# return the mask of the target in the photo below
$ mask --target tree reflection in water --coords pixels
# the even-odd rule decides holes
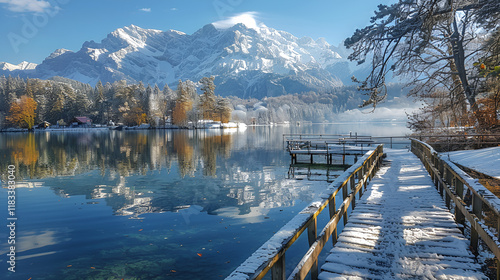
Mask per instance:
[[[109,131],[89,133],[71,132],[47,132],[23,134],[0,134],[0,143],[7,143],[0,147],[0,156],[4,159],[0,163],[0,168],[6,171],[9,164],[16,165],[18,179],[35,180],[65,180],[64,178],[77,179],[68,184],[57,183],[50,186],[61,197],[84,195],[89,199],[104,199],[117,215],[131,215],[135,217],[150,212],[176,211],[194,205],[201,206],[202,211],[214,214],[222,208],[237,207],[237,211],[221,211],[238,215],[245,215],[253,211],[252,207],[262,206],[269,208],[291,205],[294,199],[302,195],[307,195],[304,188],[294,187],[285,181],[287,155],[279,148],[271,147],[262,140],[262,133],[254,135],[258,140],[239,134],[227,134],[220,130],[176,131],[163,130],[158,131]],[[264,131],[264,136],[274,140],[274,134]],[[255,147],[250,149],[241,143],[245,140]],[[269,168],[269,164],[278,165],[280,169],[277,174],[275,168]],[[235,148],[235,137],[242,139],[237,143],[241,147]]]

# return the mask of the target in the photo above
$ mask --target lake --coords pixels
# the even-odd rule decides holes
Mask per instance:
[[[382,136],[409,134],[404,123],[352,123],[348,124],[315,124],[296,126],[252,126],[242,131],[178,130],[8,133],[0,134],[0,173],[2,177],[0,200],[3,205],[7,205],[7,181],[9,168],[15,170],[16,192],[15,206],[16,228],[15,234],[16,256],[15,273],[8,272],[9,230],[4,225],[0,233],[1,279],[222,279],[228,275],[298,212],[305,207],[329,184],[325,181],[289,178],[290,159],[283,147],[282,134],[288,133],[340,134],[354,132],[365,135]],[[7,206],[0,213],[5,224],[9,224]]]

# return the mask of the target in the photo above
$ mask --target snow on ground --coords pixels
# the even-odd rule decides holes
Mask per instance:
[[[321,267],[320,279],[486,279],[468,248],[468,241],[463,236],[453,219],[453,215],[448,211],[444,202],[436,190],[431,179],[418,158],[407,150],[384,150],[388,155],[387,159],[389,163],[382,167],[370,183],[367,191],[359,201],[339,239],[327,258],[327,262]]]
[[[490,176],[500,179],[500,147],[493,147],[489,148],[474,150],[467,150],[442,153],[442,157],[445,158],[448,154],[450,160],[458,164],[469,168]]]

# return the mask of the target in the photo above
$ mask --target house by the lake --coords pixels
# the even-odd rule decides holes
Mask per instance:
[[[75,117],[70,121],[71,125],[71,126],[76,127],[91,127],[92,123],[92,121],[90,118],[83,116],[81,117]]]

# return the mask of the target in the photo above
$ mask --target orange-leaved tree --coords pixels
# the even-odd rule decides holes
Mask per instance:
[[[179,85],[177,89],[178,93],[178,97],[175,103],[175,106],[172,113],[172,120],[173,124],[178,125],[187,125],[187,113],[192,110],[193,106],[193,101],[189,93],[183,85],[181,81],[179,81]]]
[[[9,113],[10,114],[6,119],[10,122],[18,125],[21,127],[28,127],[28,129],[32,129],[34,125],[34,122],[36,114],[35,112],[37,107],[37,102],[33,98],[23,95],[20,99],[12,104]]]
[[[147,116],[143,111],[142,107],[136,106],[132,108],[124,118],[124,120],[127,124],[128,125],[140,125],[146,122]]]

